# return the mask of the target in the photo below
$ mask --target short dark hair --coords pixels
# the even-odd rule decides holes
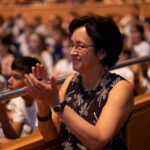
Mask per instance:
[[[135,29],[143,35],[144,35],[144,29],[142,25],[136,24],[132,26],[135,28],[137,28]]]
[[[84,17],[77,18],[72,21],[69,27],[69,28],[71,35],[72,35],[75,30],[80,27],[85,26],[87,32],[89,36],[93,41],[94,42],[95,50],[96,54],[99,51],[103,48],[104,49],[106,53],[106,57],[101,61],[104,66],[108,67],[112,67],[117,61],[122,49],[123,45],[123,39],[121,34],[117,26],[113,20],[112,19],[100,16],[82,16]]]
[[[122,52],[123,54],[127,54],[130,58],[131,57],[131,53],[132,55],[131,50],[127,49],[123,49]]]
[[[11,34],[7,34],[4,36],[0,37],[0,40],[3,45],[10,46],[12,44],[13,40],[13,35]]]
[[[31,57],[20,57],[22,58],[18,58],[14,60],[11,66],[11,69],[14,70],[20,71],[24,73],[28,74],[32,72],[31,70],[32,66],[36,66],[37,63],[40,63],[40,61],[35,58]]]

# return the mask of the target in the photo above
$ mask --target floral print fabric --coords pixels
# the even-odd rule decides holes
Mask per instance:
[[[123,78],[115,74],[110,73],[108,72],[104,77],[103,79],[94,90],[87,90],[85,91],[82,85],[82,77],[77,73],[75,74],[70,83],[67,90],[65,97],[68,105],[79,115],[87,121],[92,124],[95,125],[97,121],[100,116],[101,112],[107,101],[108,95],[110,91],[119,81],[124,80]],[[61,127],[61,133],[63,138],[63,142],[62,145],[64,150],[87,150],[88,148],[77,139],[65,125],[63,122],[60,123]],[[116,136],[112,138],[112,139],[104,148],[104,150],[118,150],[116,149],[122,150],[126,150],[127,148],[125,144],[125,140],[124,136],[126,125],[126,123],[121,129]]]

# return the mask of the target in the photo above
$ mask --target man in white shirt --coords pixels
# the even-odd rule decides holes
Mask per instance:
[[[6,138],[0,138],[0,144],[5,143],[10,140],[13,139],[20,137],[21,133],[22,133],[23,127],[24,124],[28,124],[31,128],[36,130],[37,128],[36,118],[37,112],[37,106],[35,100],[30,96],[28,95],[20,97],[14,98],[13,98],[8,105],[8,108],[6,108],[6,104],[1,102],[0,107],[0,123],[1,121],[3,131]],[[16,59],[15,59],[12,64],[12,68],[10,80],[9,78],[8,83],[9,83],[8,88],[9,90],[13,90],[15,89],[22,88],[24,85],[24,75],[27,74],[31,73],[31,67],[36,65],[36,64],[40,62],[36,59],[31,57],[24,57]],[[7,110],[9,110],[12,112],[12,116],[10,117],[8,114]]]

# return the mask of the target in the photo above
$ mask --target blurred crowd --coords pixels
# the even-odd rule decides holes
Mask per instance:
[[[49,17],[45,23],[42,23],[40,16],[34,17],[30,22],[26,22],[21,14],[18,14],[14,16],[11,16],[5,19],[0,15],[0,55],[1,73],[4,77],[1,81],[4,86],[1,87],[1,91],[5,87],[7,87],[7,82],[4,84],[4,79],[7,81],[10,76],[11,66],[12,61],[17,57],[28,56],[34,57],[38,59],[45,67],[48,75],[54,75],[58,77],[73,73],[71,62],[69,54],[69,34],[68,27],[70,22],[75,18],[80,15],[76,12],[70,12],[65,20],[61,16],[53,15],[49,16]],[[124,46],[122,54],[120,56],[119,62],[124,61],[128,59],[136,57],[140,57],[150,55],[150,18],[146,18],[139,13],[139,9],[137,5],[133,5],[131,12],[127,15],[121,18],[117,15],[107,16],[112,18],[118,25],[122,34],[124,42]],[[137,95],[145,92],[150,91],[150,65],[149,61],[148,61],[139,65],[135,65],[119,69],[112,71],[119,74],[128,79],[131,83],[135,85],[135,94]],[[94,15],[92,12],[87,15]]]
[[[70,12],[66,18],[56,15],[51,14],[48,18],[46,22],[43,23],[40,16],[36,16],[28,23],[21,14],[17,14],[6,18],[0,15],[0,92],[8,88],[8,81],[13,72],[11,72],[12,62],[17,58],[21,58],[25,56],[33,57],[37,59],[44,65],[46,69],[47,75],[53,75],[57,78],[62,76],[71,74],[73,73],[71,59],[69,53],[70,36],[68,27],[71,21],[76,17],[81,16],[76,12]],[[124,45],[122,52],[119,58],[118,63],[128,60],[128,59],[146,56],[150,55],[150,18],[141,15],[139,11],[139,7],[134,4],[130,13],[122,18],[118,14],[106,16],[113,19],[118,25],[122,34]],[[122,76],[134,85],[134,94],[137,95],[148,92],[150,92],[150,61],[146,61],[146,62],[129,66],[111,71]],[[18,109],[20,109],[20,104],[15,104],[15,108],[18,105]],[[94,15],[94,13],[88,13],[88,15]],[[16,76],[16,80],[18,80],[18,76]],[[17,0],[14,2],[20,2]],[[36,119],[36,112],[35,117]]]
[[[41,23],[41,19],[39,16],[35,17],[34,17],[32,21],[27,23],[23,18],[21,14],[17,14],[16,16],[12,16],[5,19],[3,19],[2,15],[0,18],[0,55],[1,73],[7,81],[9,79],[11,70],[11,65],[14,59],[19,57],[28,56],[34,57],[38,59],[45,67],[48,75],[54,74],[57,77],[62,76],[73,73],[72,67],[71,66],[71,62],[69,54],[69,34],[68,29],[69,23],[73,18],[77,16],[78,15],[74,12],[75,13],[70,13],[70,16],[66,22],[63,22],[63,18],[59,16],[51,15],[45,24]],[[7,86],[7,82],[5,86],[6,88]],[[1,90],[3,89],[2,87]]]

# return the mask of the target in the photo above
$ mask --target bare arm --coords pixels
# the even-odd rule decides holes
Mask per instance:
[[[58,100],[58,89],[56,86],[54,87],[47,83],[47,78],[45,70],[43,65],[37,64],[36,63],[36,67],[32,67],[32,74],[26,75],[25,76],[25,82],[26,86],[24,87],[26,91],[36,99],[38,108],[38,116],[43,117],[44,117],[48,116],[51,110],[50,111],[51,102],[50,104],[47,102],[50,102],[52,96],[55,96],[55,100]],[[53,112],[52,114],[52,118],[46,121],[38,121],[38,126],[42,135],[47,141],[58,137],[57,124],[58,121],[57,116],[56,118]],[[42,81],[38,81],[39,78],[43,80]],[[51,88],[51,92],[49,92],[50,90]],[[54,82],[54,80],[51,81]]]
[[[122,81],[121,81],[113,88],[109,95],[108,101],[105,106],[97,123],[96,126],[93,125],[89,123],[82,118],[77,114],[68,106],[66,106],[63,113],[60,117],[62,120],[66,125],[79,140],[84,143],[87,147],[91,149],[98,150],[102,149],[105,145],[120,129],[127,119],[132,109],[133,104],[133,100],[132,89],[128,82]]]
[[[38,125],[39,129],[45,140],[49,141],[50,140],[54,139],[58,137],[57,127],[59,127],[55,124],[57,124],[57,117],[56,119],[53,112],[52,115],[53,113],[52,117],[53,118],[47,121],[38,121]],[[41,104],[43,103],[38,103],[38,115],[41,117],[49,116],[48,115],[50,112],[50,107],[46,105]]]
[[[129,115],[131,112],[133,104],[133,93],[131,85],[127,82],[125,81],[121,81],[110,91],[109,96],[107,102],[104,108],[96,125],[95,126],[91,124],[86,121],[76,113],[75,113],[73,109],[66,105],[63,113],[57,117],[62,120],[75,136],[84,144],[89,148],[91,149],[98,150],[102,149],[105,145],[120,129],[127,119]],[[26,76],[26,83],[27,87],[26,89],[29,93],[30,94],[40,101],[41,101],[41,105],[38,106],[39,110],[39,115],[44,116],[44,117],[48,115],[49,111],[49,106],[53,107],[56,103],[63,101],[65,96],[64,97],[65,89],[69,85],[64,83],[64,84],[60,91],[59,95],[58,97],[58,92],[56,86],[56,82],[55,84],[52,78],[51,79],[51,85],[46,85],[40,81],[38,81],[32,74]],[[47,141],[50,137],[50,134],[53,134],[57,136],[56,127],[54,123],[54,120],[50,120],[44,123],[40,121],[39,128],[40,130],[43,135]],[[60,98],[59,100],[58,102],[58,98]],[[43,106],[41,106],[42,104],[43,102]]]
[[[19,122],[12,122],[11,124],[10,119],[11,118],[9,118],[7,113],[4,107],[1,105],[0,112],[0,120],[2,124],[2,128],[4,133],[6,137],[6,138],[15,139],[13,138],[18,138],[20,135],[23,127],[23,123]]]
[[[42,122],[38,121],[38,126],[40,130],[41,133],[45,139],[46,140],[48,141],[58,137],[59,135],[60,130],[59,121],[59,117],[52,109],[52,119],[48,120],[49,121]],[[37,101],[38,107],[38,114],[40,117],[44,117],[48,115],[50,112],[50,106],[46,105],[44,105],[42,101]],[[64,100],[65,93],[68,85],[72,77],[71,75],[65,82],[62,86],[59,93],[60,97],[60,101]]]

